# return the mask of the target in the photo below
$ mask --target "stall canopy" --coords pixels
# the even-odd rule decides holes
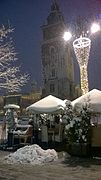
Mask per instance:
[[[21,107],[19,105],[13,104],[8,104],[4,106],[4,109],[19,109]]]
[[[90,91],[84,95],[82,95],[82,96],[78,98],[73,101],[72,100],[72,105],[74,109],[78,110],[82,109],[81,108],[84,104],[88,104],[92,112],[94,112],[101,113],[101,91],[96,89],[94,89]]]
[[[53,113],[59,111],[64,110],[65,106],[65,102],[62,100],[58,98],[51,95],[50,95],[46,97],[33,104],[26,108],[27,112],[28,110],[33,112],[36,113]]]

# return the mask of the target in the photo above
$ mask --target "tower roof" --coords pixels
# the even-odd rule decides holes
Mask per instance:
[[[59,6],[56,0],[53,0],[53,2],[51,6],[51,11],[59,11]]]
[[[61,13],[59,5],[56,0],[52,0],[51,11],[47,19],[47,23],[49,24],[53,24],[61,22],[65,21],[64,20],[62,13]]]

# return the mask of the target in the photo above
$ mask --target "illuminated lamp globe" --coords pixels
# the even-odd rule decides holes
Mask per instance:
[[[99,31],[100,31],[100,25],[96,23],[93,23],[91,27],[91,33],[95,33]]]
[[[65,32],[63,38],[66,42],[67,41],[71,39],[72,35],[70,32]]]

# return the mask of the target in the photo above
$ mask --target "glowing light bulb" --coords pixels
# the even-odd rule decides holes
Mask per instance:
[[[100,29],[100,25],[96,23],[93,23],[91,27],[91,33],[95,33],[99,31]]]
[[[63,37],[65,41],[67,41],[71,39],[72,35],[70,32],[65,32]]]

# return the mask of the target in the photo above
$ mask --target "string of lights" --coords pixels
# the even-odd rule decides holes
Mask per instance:
[[[87,69],[89,56],[90,52],[91,44],[91,40],[89,38],[83,37],[81,37],[73,41],[73,45],[75,54],[80,68],[80,74],[81,84],[82,94],[86,94],[89,90],[88,80],[88,76]]]
[[[76,38],[73,42],[73,46],[77,61],[79,65],[80,71],[80,78],[81,86],[82,94],[86,94],[89,90],[88,75],[87,69],[90,52],[91,46],[91,41],[90,34],[95,33],[100,30],[100,25],[97,23],[93,23],[91,27],[90,31],[86,31],[86,32],[85,34],[83,30],[80,36],[79,34],[79,38]],[[65,41],[67,41],[71,39],[72,38],[72,34],[69,32],[65,32],[63,37]]]

